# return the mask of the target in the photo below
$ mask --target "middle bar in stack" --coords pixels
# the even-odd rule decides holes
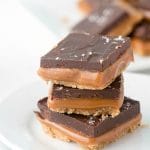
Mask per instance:
[[[58,85],[54,84],[52,88],[52,92],[49,93],[48,104],[48,106],[51,110],[62,113],[66,113],[71,114],[71,113],[87,115],[92,115],[97,116],[101,114],[115,116],[119,114],[119,110],[121,107],[123,103],[124,96],[123,83],[123,78],[121,74],[111,85],[110,85],[106,88],[102,90],[96,90],[80,89],[68,87],[66,87],[62,85]]]

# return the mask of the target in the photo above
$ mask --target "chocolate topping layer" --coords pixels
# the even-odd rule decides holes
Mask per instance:
[[[142,22],[138,25],[137,26],[134,30],[132,34],[132,36],[140,38],[144,40],[150,40],[150,21],[144,21]]]
[[[71,33],[73,34],[70,34],[63,40],[53,49],[44,56],[41,59],[41,67],[44,68],[65,68],[78,69],[90,71],[98,71],[102,72],[103,71],[119,59],[130,47],[130,39],[127,37],[115,36],[117,37],[106,36],[102,36],[97,34],[95,35],[80,34],[76,33]]]
[[[128,17],[128,13],[123,9],[118,6],[114,5],[116,4],[110,3],[112,4],[109,4],[102,6],[97,10],[93,12],[87,17],[80,22],[73,28],[73,32],[82,33],[86,33],[95,34],[99,33],[100,34],[106,34],[114,27],[123,20]]]
[[[98,99],[114,99],[118,100],[117,99],[120,95],[122,91],[123,87],[123,77],[121,76],[119,76],[113,83],[106,88],[102,90],[90,90],[74,88],[68,87],[61,85],[54,84],[53,87],[52,91],[52,95],[50,96],[52,96],[51,100],[57,100],[57,98],[62,99],[66,98],[70,98],[72,99],[76,98],[83,99],[81,98],[87,99],[91,99],[91,100],[95,98]]]
[[[120,111],[121,111],[119,115],[113,118],[109,117],[105,118],[101,116],[96,117],[90,116],[86,116],[73,114],[67,115],[69,114],[63,114],[55,112],[52,111],[48,109],[47,104],[47,98],[45,98],[41,100],[38,102],[38,106],[40,110],[40,113],[41,117],[42,117],[50,121],[50,122],[54,122],[58,124],[63,125],[67,127],[71,128],[80,132],[86,136],[89,137],[95,137],[99,136],[120,125],[132,119],[137,116],[140,112],[140,105],[138,101],[135,101],[129,98],[125,97],[124,103]]]

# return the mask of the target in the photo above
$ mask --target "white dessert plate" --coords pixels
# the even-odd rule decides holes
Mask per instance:
[[[15,92],[6,98],[0,106],[0,140],[10,148],[14,150],[71,150],[75,150],[80,149],[78,145],[74,143],[69,143],[61,141],[57,139],[54,139],[45,134],[37,121],[33,112],[35,110],[37,110],[36,104],[39,99],[47,95],[47,85],[40,81],[36,81],[19,89]],[[131,74],[128,73],[124,75],[125,81],[125,91],[126,95],[141,101],[141,104],[143,116],[142,126],[133,133],[125,136],[120,139],[114,143],[106,146],[105,150],[142,150],[140,149],[147,150],[150,148],[150,93],[149,89],[150,83],[150,77],[146,76]]]
[[[146,57],[137,55],[136,53],[134,56],[134,63],[131,63],[127,69],[127,71],[138,73],[140,73],[150,75],[150,57],[148,56]]]

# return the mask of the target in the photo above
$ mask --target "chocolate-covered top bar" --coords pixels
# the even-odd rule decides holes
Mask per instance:
[[[40,107],[40,114],[42,118],[60,125],[62,125],[68,128],[72,129],[81,133],[87,137],[97,137],[105,133],[114,128],[118,127],[124,123],[133,119],[138,115],[140,114],[140,106],[139,102],[125,97],[124,103],[122,106],[120,111],[121,111],[119,115],[113,118],[108,116],[108,117],[105,118],[101,116],[94,117],[92,116],[86,116],[74,114],[67,115],[69,114],[63,114],[55,112],[52,111],[48,109],[47,104],[47,98],[43,98],[45,99],[39,101],[38,104],[39,109]]]
[[[117,61],[130,47],[130,39],[127,37],[115,36],[117,37],[103,36],[98,35],[80,34],[73,33],[71,34],[70,34],[63,40],[53,49],[44,56],[41,59],[41,67],[44,68],[63,68],[78,69],[90,71],[98,71],[102,72],[103,71]]]
[[[73,26],[72,32],[76,32],[80,33],[83,32],[93,34],[99,33],[100,34],[106,34],[114,28],[126,18],[128,18],[128,14],[129,15],[125,10],[120,7],[116,5],[110,3],[103,6],[102,6],[98,9],[88,15],[88,17],[87,17],[81,21],[74,27]],[[122,35],[121,32],[120,35]],[[124,30],[126,30],[125,28]]]
[[[130,48],[130,39],[127,37],[117,36],[111,37],[113,36],[103,36],[98,34],[94,35],[75,33],[71,33],[64,39],[54,48],[44,56],[41,59],[41,64],[38,73],[44,80],[48,81],[50,80],[57,84],[61,84],[67,86],[75,88],[76,87],[80,89],[103,89],[105,88],[114,81],[116,77],[118,77],[133,59],[133,54]]]

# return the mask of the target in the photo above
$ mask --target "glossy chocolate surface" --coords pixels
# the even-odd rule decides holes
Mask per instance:
[[[62,68],[77,69],[89,71],[94,71],[92,72],[98,71],[102,72],[103,71],[118,60],[130,47],[130,39],[127,37],[115,36],[117,37],[106,36],[102,36],[97,34],[95,35],[80,34],[76,33],[71,33],[73,34],[70,34],[64,39],[54,48],[44,56],[41,59],[41,67],[44,68]]]

